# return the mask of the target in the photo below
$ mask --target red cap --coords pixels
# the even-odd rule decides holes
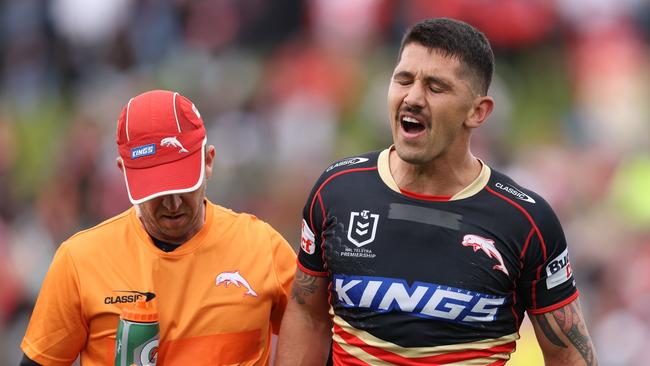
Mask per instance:
[[[199,112],[190,100],[175,92],[162,90],[154,90],[139,95],[131,99],[123,109],[118,119],[117,132],[117,143],[120,156],[123,162],[123,170],[129,198],[134,205],[162,195],[191,192],[199,188],[203,182],[205,166],[204,162],[206,138],[205,128]]]

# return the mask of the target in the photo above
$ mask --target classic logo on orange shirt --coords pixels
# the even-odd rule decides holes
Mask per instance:
[[[132,293],[133,295],[108,296],[104,299],[104,303],[107,304],[130,303],[136,302],[138,298],[145,296],[147,302],[151,300],[151,299],[155,298],[155,294],[151,292],[146,292],[127,290],[114,290],[114,292],[121,292]]]

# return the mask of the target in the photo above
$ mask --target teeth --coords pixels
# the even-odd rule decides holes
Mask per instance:
[[[406,116],[402,118],[402,121],[405,122],[414,123],[419,124],[419,120],[418,122],[415,118],[412,117]]]

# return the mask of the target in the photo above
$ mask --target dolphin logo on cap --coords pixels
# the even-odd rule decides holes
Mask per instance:
[[[167,137],[162,139],[160,143],[161,147],[176,147],[180,148],[179,153],[185,153],[190,152],[186,149],[185,149],[175,136],[173,137]]]

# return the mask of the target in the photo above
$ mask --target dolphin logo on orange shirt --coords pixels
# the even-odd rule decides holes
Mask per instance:
[[[233,283],[236,287],[240,287],[243,285],[247,290],[244,296],[248,295],[250,296],[257,297],[257,294],[252,288],[248,282],[238,271],[230,272],[223,272],[216,276],[216,286],[220,286],[222,284],[226,287]]]

